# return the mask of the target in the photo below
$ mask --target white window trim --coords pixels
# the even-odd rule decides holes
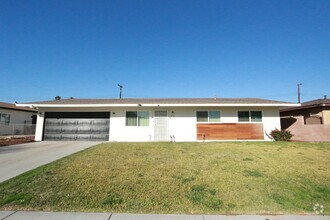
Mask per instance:
[[[125,122],[124,120],[125,127],[143,127],[145,128],[150,127],[151,117],[152,119],[151,114],[152,113],[148,110],[126,110],[125,113]],[[138,112],[148,112],[149,114],[149,122],[148,126],[139,126],[138,123]],[[132,126],[134,125],[129,126],[127,125],[126,124],[127,116],[126,118],[127,112],[137,112],[137,125]]]
[[[263,115],[263,110],[237,110],[237,115],[236,113],[237,119],[237,123],[263,123],[264,113]],[[251,112],[253,111],[260,111],[261,113],[261,121],[259,122],[253,122],[251,119]],[[244,111],[242,112],[247,111],[249,112],[249,121],[244,121],[246,122],[242,121],[239,121],[238,112],[241,112]]]
[[[195,120],[197,124],[218,124],[222,123],[222,119],[221,121],[222,115],[222,111],[220,110],[196,110],[195,113]],[[220,121],[218,122],[210,122],[209,119],[209,112],[211,111],[216,111],[220,112]],[[197,112],[206,112],[204,111],[208,112],[208,122],[198,122],[197,119]]]

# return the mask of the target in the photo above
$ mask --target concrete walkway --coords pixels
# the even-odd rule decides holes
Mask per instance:
[[[102,142],[75,141],[67,142],[63,141],[59,142],[55,141],[44,141],[42,142],[38,142],[0,147],[0,182],[2,182],[25,172],[33,169],[56,160],[74,153],[90,147]]]
[[[148,214],[127,214],[105,213],[89,213],[67,212],[46,212],[12,211],[0,211],[0,220],[66,220],[329,220],[330,216],[314,216],[292,215],[274,215],[270,216],[264,215],[198,215],[180,215]]]

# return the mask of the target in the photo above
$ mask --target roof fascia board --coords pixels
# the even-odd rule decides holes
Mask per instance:
[[[300,106],[289,108],[279,110],[282,112],[289,111],[301,110],[306,109],[312,108],[323,107],[325,107],[330,106],[330,105],[324,104],[313,104],[315,105],[310,105]]]
[[[20,109],[8,107],[0,107],[0,109],[4,109],[18,111],[23,111],[25,112],[38,113],[34,110],[36,109],[30,109],[32,110],[26,109]],[[27,107],[25,106],[18,106],[21,107]]]
[[[35,108],[41,108],[52,107],[56,108],[77,107],[280,107],[293,106],[291,107],[302,106],[299,104],[290,103],[266,104],[144,104],[140,103],[142,104],[17,104],[17,106]]]

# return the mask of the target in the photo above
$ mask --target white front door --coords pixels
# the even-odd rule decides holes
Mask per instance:
[[[158,110],[154,111],[154,124],[155,122],[154,131],[154,140],[157,141],[169,141],[168,126],[168,120],[167,111],[161,110]]]

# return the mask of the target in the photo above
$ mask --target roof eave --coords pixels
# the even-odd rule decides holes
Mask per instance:
[[[18,104],[16,105],[21,107],[40,108],[73,108],[78,107],[76,108],[87,107],[294,107],[301,106],[301,104],[289,103],[256,103],[252,104],[244,103],[220,104],[206,104],[202,103],[190,104],[147,104],[140,103],[142,104]]]
[[[33,113],[37,111],[34,109],[23,109],[11,107],[8,107],[0,106],[1,109],[5,109],[17,111],[32,112],[33,112]],[[25,106],[17,106],[20,107],[27,107]]]
[[[311,108],[322,107],[329,107],[330,105],[328,104],[314,104],[310,105],[304,105],[306,106],[301,105],[296,107],[287,108],[279,110],[282,112],[289,111],[299,110]]]

